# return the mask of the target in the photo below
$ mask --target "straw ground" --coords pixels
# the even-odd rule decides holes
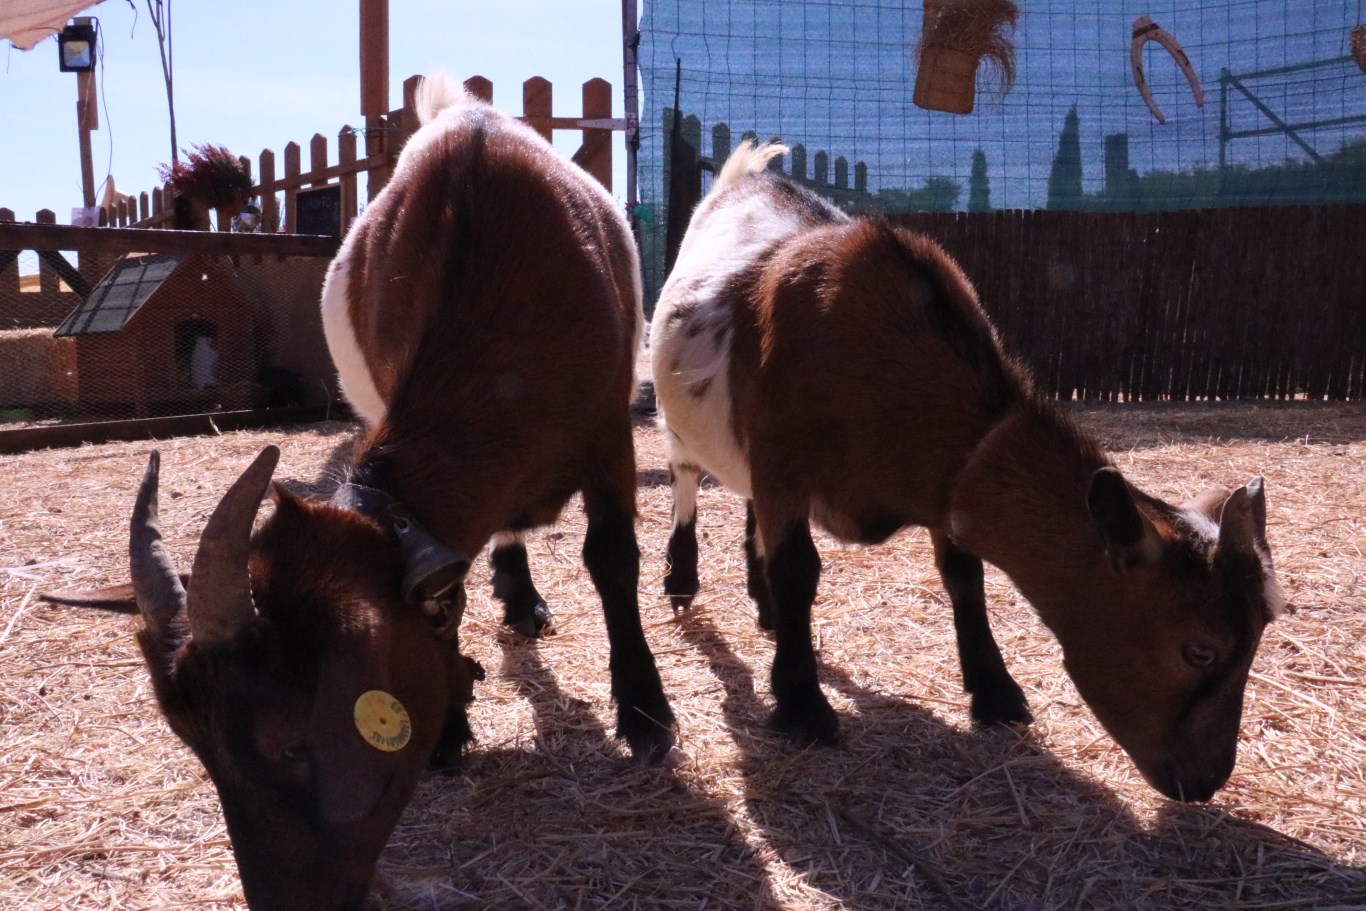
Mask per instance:
[[[645,625],[678,714],[685,760],[675,771],[635,768],[612,739],[601,613],[579,557],[584,525],[577,509],[531,540],[533,573],[555,609],[554,635],[537,645],[517,641],[500,629],[482,564],[473,580],[464,642],[488,671],[471,718],[479,739],[459,775],[425,780],[383,856],[371,908],[818,909],[1341,909],[1366,907],[1366,618],[1360,594],[1366,571],[1366,410],[1360,406],[1186,407],[1080,410],[1137,482],[1169,498],[1266,474],[1271,540],[1287,591],[1299,611],[1268,628],[1250,683],[1237,773],[1209,806],[1178,806],[1157,797],[1095,722],[1064,675],[1053,640],[1002,576],[988,576],[995,630],[1038,719],[1030,731],[974,731],[966,721],[949,614],[923,532],[906,532],[882,547],[858,550],[819,540],[825,570],[814,620],[824,686],[845,717],[841,747],[797,752],[764,730],[771,641],[756,628],[743,585],[742,505],[725,491],[704,488],[701,501],[703,593],[692,611],[675,619],[659,590],[669,510],[666,466],[656,432],[643,422],[637,431]],[[46,606],[35,599],[40,590],[105,585],[125,579],[126,518],[150,445],[141,442],[42,452],[4,459],[0,544],[0,907],[35,909],[243,908],[217,799],[198,764],[161,721],[132,638],[136,619]],[[327,494],[354,435],[347,424],[163,441],[163,531],[185,567],[207,513],[249,458],[267,441],[283,446],[279,477],[296,490]]]

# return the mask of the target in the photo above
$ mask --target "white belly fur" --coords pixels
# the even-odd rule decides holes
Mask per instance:
[[[718,211],[715,197],[709,197],[695,214],[653,318],[651,330],[651,366],[662,423],[666,428],[673,463],[694,463],[726,487],[748,498],[751,492],[750,466],[732,426],[729,369],[732,335],[730,307],[717,299],[732,277],[747,268],[776,241],[802,229],[797,215],[757,205],[746,211]]]
[[[321,312],[325,337],[334,364],[337,370],[341,390],[359,417],[370,427],[378,425],[386,414],[386,405],[374,382],[361,350],[351,321],[347,291],[350,268],[349,250],[344,246],[329,269],[322,293]]]

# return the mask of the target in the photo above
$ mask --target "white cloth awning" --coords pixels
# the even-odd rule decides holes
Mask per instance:
[[[58,33],[69,19],[82,11],[98,4],[102,0],[5,0],[0,5],[0,40],[7,40],[20,50],[29,50],[39,42]]]

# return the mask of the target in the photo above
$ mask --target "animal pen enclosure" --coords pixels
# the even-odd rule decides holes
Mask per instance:
[[[35,223],[16,223],[13,211],[0,208],[0,451],[137,432],[132,422],[113,427],[106,422],[135,419],[163,434],[245,421],[317,419],[341,408],[317,313],[319,294],[327,263],[361,204],[382,189],[403,145],[418,125],[414,101],[419,76],[404,82],[404,105],[382,116],[359,148],[360,131],[342,126],[330,151],[328,138],[316,133],[307,143],[307,170],[303,166],[303,146],[293,141],[284,147],[280,174],[274,150],[259,153],[250,195],[258,201],[265,234],[203,234],[146,230],[170,227],[175,198],[169,184],[100,210],[99,223],[124,231],[58,226],[50,209],[39,212]],[[555,131],[579,131],[584,139],[573,158],[610,190],[612,182],[612,133],[626,123],[612,118],[612,87],[604,79],[591,79],[581,88],[581,117],[555,116],[553,84],[535,76],[522,84],[522,118],[548,139]],[[495,86],[480,76],[464,83],[474,96],[491,101]],[[216,425],[205,421],[147,424],[146,419],[213,414]],[[299,230],[331,219],[330,237],[293,237]],[[219,232],[227,232],[232,212],[218,211]],[[329,193],[324,212],[309,204]],[[80,258],[74,266],[61,252],[75,250]],[[32,271],[19,269],[31,254],[35,253]],[[252,160],[241,158],[242,169],[252,174]]]
[[[386,850],[370,908],[742,908],[805,911],[1237,908],[1252,911],[1366,907],[1366,740],[1358,720],[1366,713],[1366,626],[1362,612],[1366,417],[1359,404],[1289,402],[1073,408],[1078,420],[1100,436],[1129,476],[1155,494],[1178,500],[1206,486],[1267,475],[1271,543],[1294,613],[1270,626],[1253,668],[1235,777],[1210,805],[1186,806],[1159,800],[1096,723],[1067,679],[1054,641],[1003,576],[988,572],[987,589],[998,639],[1038,718],[1028,731],[974,731],[967,722],[950,615],[924,535],[906,532],[880,548],[860,551],[817,539],[825,569],[814,619],[824,687],[846,719],[840,748],[796,752],[764,729],[772,642],[756,629],[743,575],[743,503],[716,488],[701,494],[702,593],[692,611],[675,617],[660,594],[669,512],[666,459],[657,432],[643,421],[636,431],[645,627],[679,718],[684,761],[676,771],[633,767],[610,741],[610,702],[596,598],[578,559],[585,531],[576,510],[530,541],[532,571],[555,610],[555,634],[540,643],[520,642],[501,629],[482,559],[472,573],[464,645],[489,672],[470,714],[477,741],[459,775],[425,780]],[[137,621],[40,604],[38,591],[112,584],[126,579],[127,514],[149,445],[113,443],[5,457],[12,494],[0,506],[0,674],[0,782],[0,905],[54,911],[244,907],[216,795],[199,764],[160,720],[133,636]],[[990,171],[1009,212],[902,214],[962,259],[1014,348],[1034,363],[1048,393],[1094,399],[1361,397],[1361,287],[1361,208],[1167,214],[1026,212],[1003,191],[1019,174]],[[162,530],[182,569],[217,498],[265,442],[283,446],[282,482],[299,493],[328,496],[356,438],[353,425],[325,422],[295,429],[164,440]],[[839,156],[851,165],[847,191],[874,196],[884,185],[855,136],[807,139],[837,186]],[[813,19],[869,4],[731,4],[733,10],[798,10]],[[788,129],[687,106],[704,120],[794,140]],[[647,9],[645,49],[672,44],[656,26],[665,3]],[[664,221],[655,196],[642,209],[647,250]],[[750,41],[736,15],[725,16],[727,34]],[[1030,152],[1035,181],[1053,150]],[[56,294],[62,277],[43,270]]]

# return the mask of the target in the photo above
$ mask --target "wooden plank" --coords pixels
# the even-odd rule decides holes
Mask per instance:
[[[612,134],[611,129],[583,129],[583,143],[572,159],[582,167],[610,192],[612,191],[612,165],[613,161]],[[583,115],[585,119],[610,118],[612,106],[612,94],[611,85],[603,79],[597,78],[584,83],[582,90]]]
[[[357,175],[361,172],[387,165],[388,159],[382,155],[357,160],[349,164],[337,164],[326,167],[316,172],[310,171],[267,181],[263,173],[262,182],[251,189],[252,194],[261,194],[291,190],[296,190],[320,181],[324,183],[350,175]]]
[[[339,181],[342,194],[342,233],[345,234],[358,212],[358,197],[357,180],[354,171],[341,177]],[[355,131],[349,126],[344,126],[338,136],[338,152],[339,166],[344,167],[354,166],[357,154],[357,141]]]
[[[335,254],[340,242],[334,238],[299,235],[239,234],[220,235],[215,232],[82,227],[49,223],[40,224],[0,223],[0,250],[72,250],[117,253],[137,252],[224,255],[330,256]]]
[[[483,102],[491,104],[493,100],[493,83],[485,77],[476,75],[465,80],[464,87],[469,94]]]
[[[41,263],[47,266],[60,277],[63,282],[83,300],[89,296],[92,286],[57,250],[43,250],[38,252]]]
[[[72,447],[90,443],[163,439],[174,436],[215,434],[228,431],[313,423],[328,420],[348,420],[349,416],[342,406],[310,406],[306,407],[224,412],[120,421],[57,425],[0,430],[0,454],[16,454],[44,448]]]
[[[47,294],[55,294],[59,292],[60,279],[56,272],[51,265],[40,260],[39,265],[39,281],[40,293]],[[39,225],[56,227],[56,219],[55,214],[52,210],[44,209],[36,213],[36,218]],[[3,243],[3,231],[6,226],[0,226],[0,248],[21,250],[30,248],[22,244]]]
[[[291,184],[284,188],[284,232],[292,234],[295,230],[295,206],[297,190],[303,181],[299,179],[301,174],[300,153],[300,145],[292,141],[285,146],[284,155],[284,178]]]
[[[5,249],[0,245],[0,300],[4,300],[8,296],[18,294],[20,285],[19,272],[17,261],[20,249]],[[13,223],[15,217],[12,209],[0,207],[0,225],[7,223]]]
[[[553,100],[552,99],[553,91],[551,83],[542,77],[533,77],[523,82],[523,113],[525,121],[549,143],[552,139],[552,128],[545,123],[552,117]]]
[[[384,116],[374,115],[366,115],[365,124],[365,141],[366,157],[363,163],[367,172],[367,201],[373,201],[387,183],[391,172],[391,160],[390,145],[387,131],[391,125]]]
[[[320,133],[316,133],[310,138],[309,149],[309,169],[308,176],[312,178],[309,186],[316,187],[323,186],[328,182],[328,178],[321,173],[327,170],[327,138]]]
[[[275,188],[275,155],[271,149],[261,151],[259,158],[260,183],[254,190],[260,201],[263,231],[276,232],[280,229],[279,208]]]
[[[360,0],[359,28],[361,115],[378,117],[388,110],[389,42],[389,25],[388,0]]]

